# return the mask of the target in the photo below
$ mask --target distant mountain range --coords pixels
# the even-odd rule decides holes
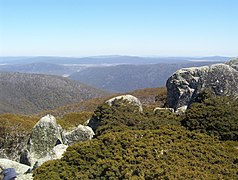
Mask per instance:
[[[91,67],[75,73],[69,76],[70,79],[76,80],[93,86],[102,89],[114,92],[126,92],[133,91],[137,89],[150,88],[161,87],[165,86],[167,80],[176,70],[187,67],[195,67],[214,64],[218,62],[207,62],[194,62],[172,63],[168,64],[162,63],[157,64],[137,65],[122,65],[107,67]]]
[[[0,57],[0,64],[24,64],[39,63],[62,64],[115,64],[146,64],[167,63],[178,63],[190,61],[226,61],[232,57],[213,56],[209,57],[149,57],[127,56],[122,56],[116,55],[114,56],[103,56],[83,57],[79,58],[75,57],[49,57],[45,56],[35,57]]]
[[[68,67],[61,65],[49,63],[41,62],[37,62],[39,63],[20,64],[10,64],[0,65],[0,71],[3,72],[14,72],[31,73],[45,74],[58,75],[62,76],[65,74],[71,73],[75,71],[73,71]]]
[[[73,81],[66,78],[61,77],[57,76],[38,74],[12,73],[2,72],[0,74],[0,113],[17,113],[28,114],[37,113],[46,110],[52,109],[69,104],[76,103],[93,98],[105,96],[107,93],[103,91],[96,89],[78,82]]]
[[[13,72],[32,73],[56,75],[66,77],[95,87],[101,89],[114,92],[126,92],[144,88],[151,88],[165,86],[165,82],[172,73],[181,68],[185,67],[209,65],[212,64],[226,61],[230,59],[230,57],[222,57],[218,56],[206,57],[147,57],[125,56],[96,56],[94,57],[85,57],[81,58],[67,57],[0,57],[0,72]]]

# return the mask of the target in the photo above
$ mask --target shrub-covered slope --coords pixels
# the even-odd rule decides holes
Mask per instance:
[[[1,114],[0,117],[0,158],[6,157],[13,160],[17,160],[23,144],[25,143],[31,130],[34,125],[39,119],[47,114],[51,114],[57,117],[57,122],[61,125],[63,129],[70,129],[76,127],[80,124],[84,124],[92,115],[94,110],[107,99],[104,97],[102,98],[96,98],[87,100],[82,102],[61,107],[54,110],[44,111],[36,115],[30,117],[21,115],[11,114]],[[154,88],[152,89],[146,89],[138,90],[134,92],[131,92],[131,94],[134,94],[140,98],[144,105],[156,104],[154,98],[157,94],[161,94],[165,95],[165,88]]]
[[[181,125],[180,124],[180,117],[173,113],[169,112],[163,112],[156,114],[153,113],[150,108],[144,108],[144,113],[140,113],[138,107],[129,105],[125,101],[119,100],[115,100],[112,107],[107,104],[104,104],[98,107],[94,112],[92,119],[97,119],[95,120],[99,122],[99,126],[96,130],[95,128],[95,133],[97,136],[110,132],[118,132],[128,130],[142,130],[151,129],[149,130],[159,129],[160,125],[167,124]]]
[[[125,131],[117,133],[108,133],[94,140],[74,145],[68,149],[64,156],[61,160],[51,161],[46,163],[34,172],[34,179],[38,180],[46,178],[54,180],[63,179],[151,179],[191,179],[195,178],[208,179],[236,179],[238,166],[237,161],[238,151],[234,149],[226,147],[225,144],[206,135],[188,131],[180,127],[172,126],[166,126],[156,130]]]
[[[150,109],[144,108],[144,112],[140,113],[138,109],[121,100],[116,100],[112,106],[105,104],[98,107],[94,113],[93,118],[98,118],[99,122],[99,126],[96,130],[96,138],[92,140],[74,145],[68,148],[62,159],[47,162],[34,171],[34,179],[81,179],[199,179],[236,179],[238,176],[238,148],[218,140],[218,137],[212,136],[195,131],[191,131],[186,129],[180,125],[180,120],[185,118],[183,115],[178,115],[164,111],[154,114]],[[201,101],[205,108],[208,106]],[[211,114],[217,112],[212,110]],[[195,117],[196,112],[192,111]]]

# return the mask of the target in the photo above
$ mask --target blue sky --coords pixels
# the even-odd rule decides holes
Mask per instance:
[[[213,55],[228,56],[237,56],[238,52],[238,0],[0,0],[0,56],[84,56],[107,55],[127,55],[150,56],[209,56]]]

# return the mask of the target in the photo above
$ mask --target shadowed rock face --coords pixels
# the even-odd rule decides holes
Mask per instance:
[[[230,61],[225,64],[215,64],[210,66],[206,66],[195,68],[187,68],[181,69],[177,71],[168,79],[166,84],[168,92],[167,102],[168,106],[176,110],[180,108],[185,108],[191,105],[195,100],[199,92],[200,92],[206,88],[210,89],[215,95],[238,95],[238,73],[237,69],[238,59]]]

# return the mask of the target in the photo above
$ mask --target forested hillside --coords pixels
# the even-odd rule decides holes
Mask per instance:
[[[31,114],[43,111],[52,109],[69,104],[76,103],[92,98],[105,96],[107,93],[103,91],[97,89],[68,79],[57,76],[45,75],[34,74],[16,73],[6,73],[2,72],[0,75],[0,113],[18,113]]]

